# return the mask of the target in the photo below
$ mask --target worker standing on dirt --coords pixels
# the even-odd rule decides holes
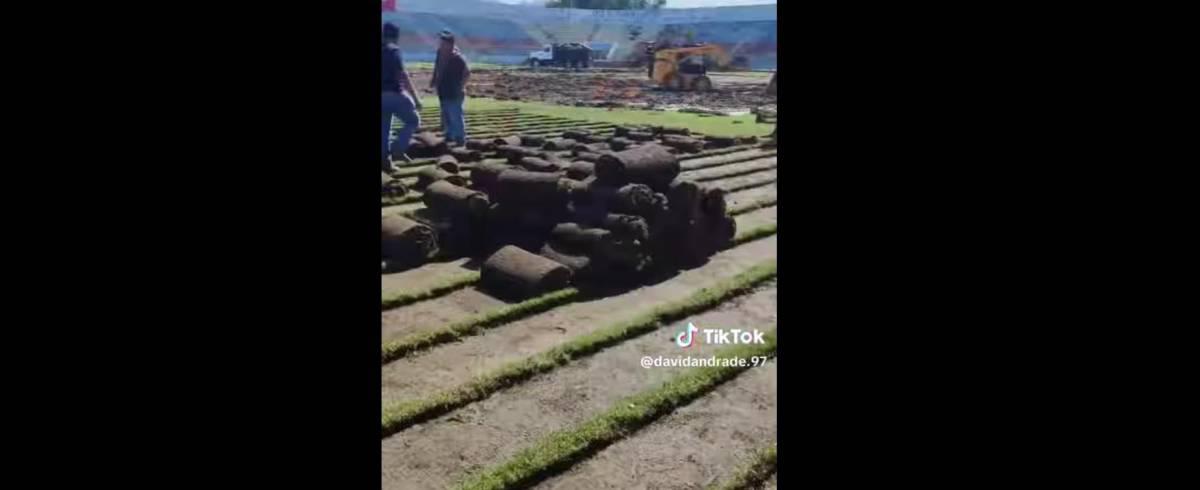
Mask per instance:
[[[382,134],[383,170],[392,170],[390,153],[398,153],[403,160],[411,161],[405,153],[412,137],[419,127],[420,121],[418,112],[422,107],[420,99],[412,85],[409,75],[405,68],[398,44],[399,30],[394,24],[386,23],[383,28],[382,67]],[[393,116],[399,118],[404,124],[398,135],[392,148],[393,152],[389,152],[389,137]]]
[[[448,29],[440,33],[440,44],[435,63],[434,72],[430,87],[436,89],[440,101],[442,124],[446,140],[465,146],[466,134],[465,116],[463,107],[465,102],[465,87],[471,74],[466,59],[455,45],[454,35]]]
[[[653,79],[653,75],[655,60],[655,53],[656,49],[654,44],[647,44],[645,51],[645,56],[647,61],[648,67],[648,78]]]

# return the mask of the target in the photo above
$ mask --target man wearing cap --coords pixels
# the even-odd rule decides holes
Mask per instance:
[[[418,95],[404,66],[400,50],[397,45],[399,32],[395,25],[388,23],[383,28],[382,67],[382,134],[383,170],[387,171],[393,169],[389,155],[389,138],[393,115],[404,123],[391,149],[403,159],[409,160],[405,153],[412,137],[419,127],[420,121],[417,111],[421,110],[422,105]]]
[[[465,145],[466,135],[465,118],[463,108],[465,97],[465,87],[471,73],[465,59],[455,44],[455,38],[449,30],[443,30],[440,34],[440,44],[436,58],[433,77],[429,88],[436,89],[440,101],[442,125],[447,141]]]

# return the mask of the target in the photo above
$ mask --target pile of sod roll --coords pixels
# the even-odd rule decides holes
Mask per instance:
[[[725,191],[680,177],[679,154],[750,143],[744,139],[711,137],[693,139],[686,129],[653,127],[643,128],[617,127],[610,137],[574,129],[552,138],[518,135],[488,141],[468,140],[464,147],[453,147],[429,132],[415,136],[410,156],[438,159],[420,172],[414,185],[426,208],[383,218],[382,252],[385,271],[416,266],[434,259],[469,256],[483,259],[481,286],[494,292],[520,298],[576,284],[637,281],[652,269],[689,267],[698,264],[729,244],[736,234],[735,220],[727,213]],[[384,174],[384,192],[393,196],[409,190]]]

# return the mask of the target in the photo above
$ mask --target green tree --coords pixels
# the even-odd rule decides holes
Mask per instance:
[[[552,8],[604,9],[609,10],[652,9],[661,8],[666,4],[666,0],[550,0],[546,2],[546,6]]]

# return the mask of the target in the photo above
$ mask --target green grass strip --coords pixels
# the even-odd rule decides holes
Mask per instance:
[[[777,468],[777,446],[773,444],[755,451],[747,465],[743,467],[726,481],[718,485],[709,486],[709,490],[746,490],[759,487],[775,473]]]
[[[732,241],[731,247],[739,245],[773,235],[777,234],[777,223],[772,223],[738,233]]]
[[[748,151],[760,150],[760,153],[748,155],[729,155],[730,158],[704,162],[683,167],[681,173],[687,173],[717,167],[750,161],[759,160],[763,160],[774,157],[778,158],[776,152],[761,152],[761,149],[755,148],[746,148],[741,151],[750,152]],[[681,163],[689,161],[680,159]]]
[[[384,345],[382,349],[382,363],[386,364],[412,353],[457,340],[463,337],[480,333],[485,329],[549,310],[564,304],[572,302],[581,297],[582,293],[577,288],[565,288],[456,322],[433,331],[412,335]]]
[[[718,174],[708,175],[695,178],[693,180],[697,182],[707,182],[728,179],[777,169],[777,164],[771,164],[773,165],[747,169],[736,169]]]
[[[421,291],[413,291],[398,293],[382,299],[382,310],[397,308],[421,301],[438,297],[477,283],[480,279],[480,273],[472,273],[456,277]]]
[[[461,488],[468,490],[494,490],[526,487],[560,472],[676,409],[697,399],[751,367],[716,366],[696,368],[674,377],[659,387],[636,394],[617,403],[603,413],[574,427],[552,433],[507,461],[468,480]],[[765,335],[766,344],[757,345],[740,345],[721,349],[714,355],[719,359],[748,358],[752,356],[774,356],[776,345],[775,331]]]
[[[523,301],[456,322],[433,331],[411,335],[384,345],[382,351],[382,363],[387,364],[410,354],[481,332],[486,329],[549,310],[580,299],[583,293],[574,288],[567,288]],[[382,310],[396,308],[442,295],[478,282],[479,274],[470,274],[447,282],[424,291],[405,293],[383,300]],[[771,224],[739,233],[732,241],[729,248],[775,234],[777,230],[777,224]]]
[[[586,335],[578,337],[549,350],[506,365],[459,386],[423,399],[400,403],[384,409],[382,420],[382,436],[386,437],[412,425],[441,415],[476,401],[481,400],[502,389],[567,364],[575,359],[590,355],[605,348],[654,331],[664,325],[710,309],[732,298],[750,293],[756,286],[776,277],[776,261],[771,259],[760,263],[733,277],[695,292],[687,298],[658,307],[629,320],[615,323]]]
[[[735,216],[748,213],[754,211],[768,207],[777,206],[777,197],[771,197],[737,206],[729,209],[728,212],[731,216]]]
[[[731,147],[721,148],[716,148],[702,151],[698,153],[690,154],[680,155],[680,162],[686,162],[698,159],[752,150],[758,147],[754,145],[736,145]]]
[[[763,180],[751,182],[723,188],[727,193],[732,193],[773,184],[777,182],[777,178],[771,178]]]

